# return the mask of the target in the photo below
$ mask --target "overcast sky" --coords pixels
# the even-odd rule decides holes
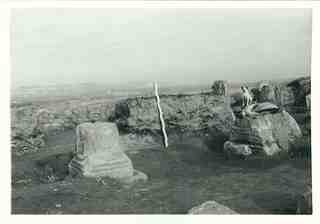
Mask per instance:
[[[109,83],[148,82],[154,81],[180,83],[204,83],[219,79],[250,81],[265,79],[284,78],[309,75],[310,71],[311,37],[311,10],[304,9],[122,9],[14,9],[12,13],[11,40],[12,70],[12,84],[17,85],[42,85],[56,83],[73,83],[88,82]]]

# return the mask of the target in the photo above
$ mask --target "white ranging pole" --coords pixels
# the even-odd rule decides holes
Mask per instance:
[[[155,94],[156,98],[158,111],[159,115],[160,123],[163,136],[164,144],[165,148],[169,147],[168,146],[168,139],[167,134],[165,128],[165,124],[163,116],[163,114],[160,104],[160,98],[158,92],[158,87],[156,82],[155,81],[154,86]]]

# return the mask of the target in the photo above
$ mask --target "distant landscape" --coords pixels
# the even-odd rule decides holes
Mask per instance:
[[[11,102],[12,106],[24,105],[34,103],[44,103],[44,104],[68,100],[79,100],[102,99],[100,98],[109,99],[118,99],[139,96],[147,96],[154,95],[153,84],[151,83],[145,83],[123,84],[114,85],[97,83],[81,83],[77,84],[55,84],[49,85],[15,86],[11,88]],[[178,84],[159,83],[160,94],[177,94],[184,93],[182,94],[205,92],[210,91],[213,81],[207,83],[189,84],[182,83]],[[229,82],[230,90],[231,94],[238,91],[241,85],[245,83],[249,87],[255,86],[262,81],[252,82],[247,82],[244,81],[240,82]],[[285,83],[293,80],[296,78],[292,78],[288,79],[268,80],[264,81],[271,81],[271,83]]]

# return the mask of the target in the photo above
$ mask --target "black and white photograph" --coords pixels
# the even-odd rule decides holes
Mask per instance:
[[[100,8],[11,8],[10,31],[11,84],[10,88],[11,188],[11,214],[211,214],[215,215],[270,214],[297,215],[312,214],[311,135],[311,63],[312,41],[312,9],[305,8]]]

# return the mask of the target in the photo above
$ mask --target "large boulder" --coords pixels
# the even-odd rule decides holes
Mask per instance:
[[[198,206],[194,207],[188,211],[188,214],[196,215],[197,214],[210,214],[223,215],[240,214],[233,210],[215,201],[208,201]]]
[[[230,137],[229,141],[233,142],[235,144],[244,144],[249,146],[254,154],[263,154],[267,156],[271,156],[284,153],[288,153],[290,149],[295,143],[302,135],[301,131],[298,124],[290,114],[283,110],[275,113],[262,113],[257,116],[252,117],[248,117],[238,118],[232,128]]]
[[[133,166],[131,161],[122,150],[119,143],[119,135],[117,127],[114,123],[100,122],[94,123],[83,123],[77,126],[76,131],[76,141],[75,156],[71,161],[69,165],[69,170],[71,175],[77,175],[89,177],[107,177],[119,179],[123,179],[132,178],[134,171]]]

